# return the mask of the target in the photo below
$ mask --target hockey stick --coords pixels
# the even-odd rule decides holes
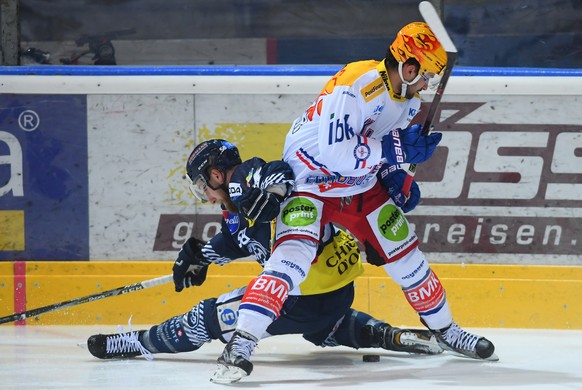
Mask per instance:
[[[0,324],[22,320],[45,313],[86,303],[96,301],[101,299],[125,294],[168,283],[174,280],[172,275],[164,276],[144,281],[106,291],[54,304],[34,309],[0,318]]]
[[[427,23],[444,49],[447,55],[447,63],[442,77],[439,83],[422,128],[421,134],[425,136],[430,132],[433,120],[435,116],[446,86],[457,58],[457,51],[433,5],[428,1],[422,1],[419,5],[419,10],[426,23]],[[405,180],[402,191],[407,197],[410,193],[410,188],[412,184],[413,178],[416,172],[416,164],[410,164],[408,170],[408,174]]]

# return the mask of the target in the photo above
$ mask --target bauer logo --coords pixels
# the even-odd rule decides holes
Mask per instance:
[[[295,198],[288,203],[283,210],[281,219],[284,224],[288,226],[306,226],[315,222],[317,218],[317,210],[313,203],[309,199],[303,198]]]
[[[396,206],[389,204],[382,208],[378,216],[378,226],[383,237],[391,241],[402,241],[407,237],[409,232],[408,225],[404,217],[400,211]]]

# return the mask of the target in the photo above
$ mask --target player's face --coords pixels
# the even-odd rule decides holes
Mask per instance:
[[[233,203],[227,190],[225,190],[227,182],[225,175],[220,171],[216,169],[212,169],[210,173],[209,181],[204,191],[206,197],[210,203],[215,204],[219,203],[232,213],[238,213],[237,206]]]
[[[204,191],[206,197],[210,203],[214,204],[218,203],[223,204],[230,202],[230,195],[221,187],[225,182],[224,175],[220,171],[216,169],[212,169],[210,173],[209,182]]]
[[[408,86],[405,97],[408,99],[412,99],[416,93],[426,90],[429,86],[429,82],[432,77],[434,77],[434,73],[429,72],[424,74],[418,75],[418,72],[415,72],[414,77],[410,81],[418,80],[412,84]]]

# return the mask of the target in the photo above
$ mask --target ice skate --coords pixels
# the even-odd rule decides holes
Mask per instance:
[[[238,382],[242,377],[250,375],[253,369],[253,365],[250,359],[258,340],[249,334],[237,331],[233,335],[231,339],[225,348],[221,356],[217,359],[218,367],[211,376],[210,381],[221,384]]]
[[[101,359],[130,358],[144,355],[143,356],[148,360],[152,360],[153,358],[151,354],[139,341],[139,336],[145,332],[145,330],[133,332],[134,331],[126,332],[121,331],[117,334],[109,334],[107,335],[101,334],[90,336],[87,341],[87,346],[90,353],[94,356]]]
[[[385,323],[384,324],[368,325],[364,327],[364,331],[369,333],[374,343],[377,343],[379,347],[388,350],[420,354],[439,354],[444,351],[439,345],[434,334],[428,330],[416,329],[404,329],[393,327]]]
[[[467,332],[461,328],[454,322],[449,327],[434,332],[439,345],[445,350],[454,352],[471,358],[494,361],[500,360],[494,352],[495,348],[492,342],[485,338]]]

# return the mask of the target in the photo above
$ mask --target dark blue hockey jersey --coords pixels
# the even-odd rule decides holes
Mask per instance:
[[[206,260],[213,263],[222,265],[239,258],[253,256],[262,266],[270,255],[271,223],[257,223],[247,218],[244,213],[232,214],[223,207],[222,231],[212,238],[204,247],[202,252]],[[274,161],[267,163],[262,159],[255,157],[240,164],[233,173],[229,184],[229,194],[234,203],[245,192],[254,187],[272,191],[286,198],[292,189],[294,181],[293,173],[288,164],[282,161]]]

